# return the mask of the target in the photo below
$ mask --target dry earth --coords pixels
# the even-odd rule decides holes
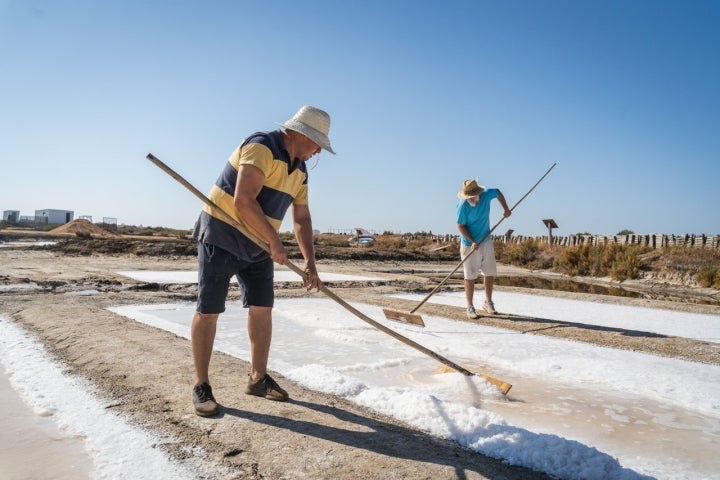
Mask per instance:
[[[291,402],[277,403],[242,394],[248,368],[246,361],[215,352],[211,369],[214,390],[224,409],[216,418],[200,418],[193,414],[190,402],[191,361],[188,340],[125,318],[106,310],[112,305],[193,301],[197,292],[195,286],[144,284],[115,274],[121,270],[190,270],[197,265],[185,241],[127,239],[78,239],[61,248],[0,248],[0,286],[37,285],[32,291],[13,288],[0,289],[0,314],[31,332],[70,373],[91,380],[112,411],[122,412],[134,422],[169,439],[159,446],[171,456],[191,462],[200,471],[199,478],[246,479],[346,478],[421,479],[539,479],[547,476],[485,457],[338,398],[306,389],[277,374],[278,379],[291,393]],[[478,323],[523,331],[532,334],[559,336],[585,342],[720,365],[718,344],[632,331],[553,321],[541,318],[496,316],[479,318]],[[370,274],[382,281],[328,284],[343,299],[381,305],[390,303],[383,295],[395,291],[428,291],[455,266],[454,260],[438,258],[433,261],[413,262],[407,259],[375,260],[320,260],[321,271]],[[698,299],[712,299],[713,292],[679,286],[638,282],[625,287],[647,294],[647,298],[608,297],[590,294],[532,290],[541,294],[706,313],[720,315],[720,306],[697,303]],[[425,304],[423,312],[466,321],[460,308]],[[277,296],[313,296],[294,283],[279,286]],[[502,276],[526,276],[533,273],[503,266]],[[393,309],[415,306],[393,299]],[[96,289],[94,295],[66,295]],[[447,288],[460,288],[454,277]],[[112,241],[120,243],[104,252]],[[517,287],[499,287],[524,291]]]

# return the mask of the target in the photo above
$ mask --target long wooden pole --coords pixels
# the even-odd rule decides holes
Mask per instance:
[[[512,385],[501,380],[496,379],[486,375],[474,373],[455,363],[450,360],[377,322],[353,307],[323,285],[321,291],[349,311],[375,328],[393,337],[411,347],[433,358],[447,366],[467,376],[476,375],[497,386],[503,394],[507,394]],[[269,252],[269,247],[267,243],[250,232],[240,223],[176,172],[156,157],[150,153],[145,157],[177,181],[207,205],[225,221],[266,251]],[[288,260],[285,265],[304,279],[306,273],[300,268]]]

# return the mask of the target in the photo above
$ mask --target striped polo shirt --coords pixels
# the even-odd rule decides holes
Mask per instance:
[[[305,162],[299,161],[291,168],[289,155],[284,144],[282,131],[277,130],[265,133],[255,133],[249,137],[232,153],[208,195],[211,200],[246,228],[251,233],[262,238],[238,213],[233,205],[239,165],[253,165],[262,171],[265,177],[263,187],[256,198],[269,222],[278,232],[289,206],[293,204],[308,205],[308,175]],[[215,245],[232,253],[241,259],[249,261],[259,260],[266,257],[267,253],[230,225],[224,222],[218,215],[214,216],[211,208],[206,205],[201,213],[195,226],[194,237],[198,241]]]

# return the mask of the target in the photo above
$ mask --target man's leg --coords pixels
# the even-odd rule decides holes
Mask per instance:
[[[251,395],[258,396],[277,401],[286,401],[289,397],[288,393],[277,384],[267,373],[267,367],[272,334],[272,307],[249,306],[248,330],[251,346],[251,373],[245,393]]]
[[[191,340],[192,354],[195,368],[194,385],[205,383],[209,383],[209,366],[216,332],[217,320],[220,314],[201,314],[196,312],[193,318],[191,326]]]
[[[484,277],[484,287],[486,299],[485,303],[483,305],[483,309],[488,313],[493,315],[497,313],[494,304],[492,300],[492,296],[494,281],[494,276],[489,275]]]
[[[467,305],[468,307],[473,306],[474,292],[474,288],[475,280],[471,280],[465,279],[464,282],[464,286]]]
[[[496,314],[496,312],[492,298],[493,293],[494,279],[497,272],[497,269],[492,240],[488,239],[481,245],[482,251],[482,261],[480,267],[483,276],[483,280],[485,295],[485,301],[482,308],[489,314]]]
[[[484,276],[484,288],[486,300],[488,302],[492,302],[492,297],[494,281],[494,276]]]
[[[255,381],[264,378],[267,372],[267,366],[272,335],[272,307],[268,307],[250,306],[248,317],[248,331],[251,347],[251,379]]]
[[[215,337],[217,321],[219,314],[202,314],[195,312],[191,326],[191,343],[192,353],[195,370],[193,392],[193,403],[196,415],[205,416],[211,416],[217,414],[218,406],[209,383],[209,366]]]
[[[467,307],[466,314],[468,318],[474,319],[479,318],[474,307],[474,295],[475,285],[479,272],[479,257],[469,246],[461,245],[461,258],[463,262],[463,269],[464,287]]]

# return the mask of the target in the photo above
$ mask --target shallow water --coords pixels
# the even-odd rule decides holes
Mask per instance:
[[[674,296],[666,292],[657,292],[630,290],[621,286],[608,286],[583,282],[562,278],[548,278],[532,276],[499,276],[495,277],[495,285],[497,286],[569,292],[602,295],[616,297],[634,298],[654,300],[663,300],[706,305],[720,306],[720,299],[708,296],[701,297],[695,296],[690,301],[687,297]],[[452,277],[449,283],[461,288],[462,282],[462,276]],[[482,281],[478,279],[478,288],[482,288]],[[442,278],[432,279],[439,283]]]
[[[619,286],[606,286],[564,279],[541,278],[530,276],[497,276],[495,280],[495,285],[502,286],[560,291],[601,295],[617,297],[634,298],[653,300],[663,300],[706,305],[720,306],[720,299],[709,296],[693,296],[691,300],[686,297],[674,296],[666,292],[655,292],[630,290]]]
[[[552,290],[613,296],[635,298],[641,298],[645,295],[641,293],[627,290],[620,287],[608,287],[599,285],[591,284],[565,279],[551,279],[528,276],[499,276],[495,278],[495,285],[536,289]]]
[[[1,367],[0,369],[0,412],[8,412],[3,418],[3,427],[0,432],[0,479],[33,479],[78,480],[91,477],[92,462],[86,452],[83,439],[71,436],[61,432],[50,416],[42,416],[33,411],[12,388]]]

